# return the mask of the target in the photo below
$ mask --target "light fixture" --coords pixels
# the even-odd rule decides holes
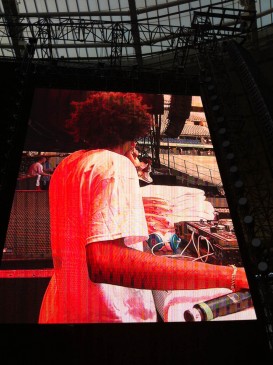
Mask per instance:
[[[219,124],[224,122],[224,117],[223,116],[219,116],[216,120],[216,123]]]
[[[263,272],[267,271],[268,267],[268,264],[264,261],[262,261],[258,263],[258,267],[259,271]]]
[[[246,197],[240,197],[238,201],[238,204],[241,206],[246,206],[246,205],[248,201]]]
[[[244,185],[242,180],[239,179],[235,181],[234,186],[237,188],[242,188],[243,186]]]
[[[250,215],[246,215],[243,220],[245,224],[251,224],[253,221],[253,216]]]
[[[232,160],[236,157],[235,156],[233,152],[229,152],[226,156],[226,159],[228,160]]]
[[[218,111],[220,109],[220,105],[217,104],[213,106],[212,109],[214,111]]]
[[[228,140],[226,140],[222,142],[222,147],[224,147],[225,148],[230,146],[230,141]]]
[[[260,247],[262,243],[260,239],[256,237],[252,239],[251,244],[252,246],[256,248]]]
[[[232,165],[229,170],[231,173],[237,173],[238,172],[238,168],[237,165]]]
[[[224,135],[226,132],[226,128],[222,127],[218,130],[218,132],[220,135]]]

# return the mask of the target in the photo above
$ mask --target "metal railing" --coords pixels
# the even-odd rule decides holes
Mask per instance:
[[[218,187],[222,187],[222,181],[220,175],[219,170],[211,169],[211,168],[194,163],[181,158],[176,155],[160,154],[160,161],[162,165],[166,166],[171,169],[175,170],[179,173],[183,173],[203,181],[209,183]]]

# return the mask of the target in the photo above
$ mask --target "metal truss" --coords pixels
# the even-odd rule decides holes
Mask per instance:
[[[121,66],[122,52],[122,48],[124,36],[124,32],[123,28],[120,23],[116,23],[114,28],[113,29],[112,39],[111,44],[111,66]]]
[[[110,47],[115,37],[117,28],[122,29],[122,33],[123,47],[133,46],[134,42],[134,38],[131,29],[131,23],[120,23],[93,21],[83,19],[71,18],[40,18],[35,21],[25,17],[18,16],[16,21],[12,21],[3,14],[0,18],[0,34],[4,37],[8,37],[15,39],[23,40],[27,42],[29,37],[33,37],[37,38],[37,48],[45,47],[49,47],[52,41],[57,42],[51,47],[55,48],[62,47],[70,48],[75,47]],[[140,42],[142,46],[147,45],[153,45],[159,43],[163,40],[167,42],[165,46],[166,49],[173,46],[173,39],[177,33],[177,29],[181,27],[171,27],[160,25],[139,24]],[[9,46],[1,44],[0,48]],[[51,55],[47,53],[47,58]]]
[[[106,50],[104,58],[110,60],[111,65],[121,65],[121,60],[128,61],[134,59],[140,67],[144,58],[151,58],[166,54],[174,54],[172,66],[185,68],[189,52],[193,48],[198,48],[209,42],[233,38],[244,39],[250,31],[255,19],[255,12],[249,12],[245,15],[242,10],[220,8],[209,6],[207,12],[195,11],[191,27],[171,26],[156,24],[146,24],[138,22],[131,15],[131,22],[111,22],[93,21],[86,18],[46,16],[36,18],[11,14],[0,15],[0,34],[2,41],[0,49],[10,49],[16,58],[21,57],[23,48],[28,44],[30,39],[36,39],[36,51],[35,58],[44,59],[58,58],[58,49],[102,48]],[[126,56],[121,52],[126,48],[134,48],[135,53],[126,52]],[[152,49],[146,46],[157,47]]]
[[[256,12],[249,10],[246,14],[245,10],[240,10],[231,8],[227,8],[212,6],[209,7],[207,12],[195,12],[192,23],[192,28],[196,30],[196,36],[195,43],[206,43],[212,41],[217,41],[225,39],[235,38],[244,40],[246,33],[248,33],[254,24],[256,17]]]

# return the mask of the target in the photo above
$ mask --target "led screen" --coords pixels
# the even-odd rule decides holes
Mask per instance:
[[[9,316],[7,309],[1,322],[62,323],[123,323],[256,320],[254,308],[248,288],[235,287],[243,266],[239,248],[200,97],[160,94],[118,93],[120,104],[112,102],[117,93],[102,92],[111,102],[105,104],[96,96],[101,92],[81,90],[36,89],[31,111],[3,255],[1,277],[12,275],[14,279],[35,278],[36,284],[36,305],[31,314],[17,313]],[[133,130],[145,113],[150,122],[148,133],[124,144],[121,152],[112,140],[109,148],[101,148],[103,137],[99,129],[103,118],[113,130],[119,112],[136,124],[124,124]],[[85,116],[93,126],[92,148],[86,146],[89,131],[84,139],[72,132],[71,123],[86,108]],[[97,114],[89,110],[84,101],[89,100],[96,104]],[[94,255],[86,253],[86,246],[95,247],[101,243]],[[133,152],[134,160],[125,157],[127,149]],[[92,255],[90,267],[87,258]],[[107,159],[110,150],[111,164]],[[98,138],[94,138],[96,127]],[[126,134],[118,128],[119,133]],[[99,174],[96,165],[101,169]]]

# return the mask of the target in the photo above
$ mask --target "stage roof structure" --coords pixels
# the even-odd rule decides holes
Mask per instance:
[[[57,61],[68,62],[71,67],[74,63],[85,62],[92,63],[100,68],[113,67],[150,68],[154,70],[177,69],[183,72],[195,61],[195,51],[205,42],[235,38],[244,41],[246,37],[254,40],[256,32],[272,25],[272,15],[273,9],[270,1],[237,0],[233,1],[201,0],[197,1],[183,0],[75,0],[58,1],[54,0],[0,0],[0,59],[20,59],[28,49],[32,49],[34,60],[43,61],[48,59]]]

